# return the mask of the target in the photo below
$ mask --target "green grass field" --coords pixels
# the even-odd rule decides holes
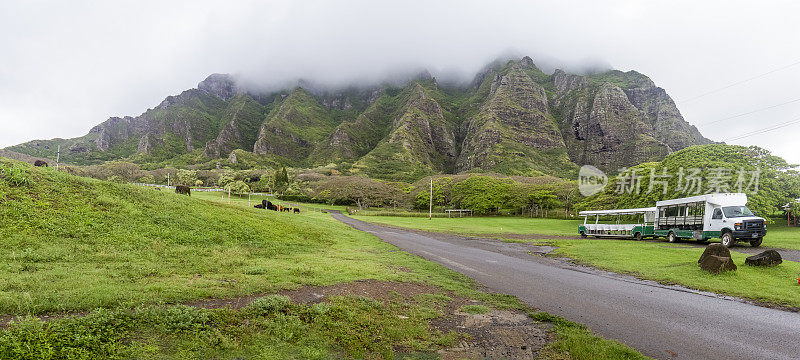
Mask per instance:
[[[339,210],[343,212],[346,210],[346,206],[296,202],[279,200],[273,197],[254,195],[249,197],[246,195],[231,195],[229,201],[227,193],[223,196],[222,192],[209,192],[193,191],[191,196],[195,198],[211,201],[221,204],[226,205],[230,202],[231,205],[237,205],[247,207],[252,207],[260,203],[264,199],[268,200],[274,203],[294,207],[299,207],[303,213],[312,212],[320,212],[325,209]],[[165,188],[163,191],[167,191]]]
[[[768,225],[767,229],[768,231],[767,235],[764,239],[762,246],[800,250],[800,227],[788,227],[785,219],[774,220],[774,223]]]
[[[244,309],[206,309],[178,305],[195,300],[267,293],[309,285],[330,285],[364,279],[422,283],[442,290],[430,295],[438,299],[446,292],[481,301],[492,307],[525,307],[515,299],[504,295],[480,293],[470,279],[435,264],[401,251],[371,235],[353,229],[320,212],[280,213],[247,207],[247,197],[228,204],[219,193],[195,193],[191,198],[161,190],[83,178],[0,159],[0,239],[0,258],[0,316],[50,315],[56,318],[76,312],[77,316],[57,320],[19,319],[0,332],[0,358],[21,359],[172,358],[276,358],[392,358],[394,349],[428,352],[452,343],[458,335],[438,333],[429,326],[431,320],[441,315],[442,303],[419,298],[384,302],[354,297],[335,297],[321,305],[290,304],[280,298],[267,297]],[[592,339],[573,346],[578,353],[595,354],[569,359],[639,359],[642,355],[618,343],[597,338],[578,324],[557,327],[557,339],[547,350],[567,357],[564,347],[580,338]],[[408,321],[397,322],[401,314]]]
[[[354,216],[354,218],[364,221],[392,226],[438,232],[485,235],[496,234],[531,234],[576,236],[578,225],[583,221],[575,220],[563,220],[540,218],[503,217],[473,217],[451,218],[433,218],[433,219],[414,217],[363,216],[362,216]]]

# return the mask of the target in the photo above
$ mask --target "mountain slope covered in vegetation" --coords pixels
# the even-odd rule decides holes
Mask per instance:
[[[488,171],[511,175],[574,175],[580,165],[590,164],[611,172],[647,161],[657,161],[682,148],[711,142],[683,119],[671,98],[647,77],[634,71],[622,72],[614,70],[588,75],[576,75],[557,70],[551,75],[543,73],[528,56],[518,60],[491,63],[468,85],[441,85],[425,71],[403,85],[382,84],[338,89],[323,89],[304,83],[282,89],[269,91],[248,89],[231,76],[215,73],[194,88],[167,99],[136,117],[113,117],[93,128],[87,135],[72,139],[37,140],[7,148],[11,151],[53,159],[60,144],[63,162],[83,165],[124,158],[138,163],[168,162],[212,167],[216,159],[225,159],[235,150],[248,151],[270,161],[300,167],[335,164],[340,168],[382,179],[412,181],[431,174]]]

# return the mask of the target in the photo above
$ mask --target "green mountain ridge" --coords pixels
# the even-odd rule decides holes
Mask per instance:
[[[172,162],[190,164],[209,164],[229,157],[234,150],[244,150],[269,161],[302,168],[331,164],[376,178],[411,182],[430,174],[490,171],[511,175],[551,174],[564,177],[574,175],[580,165],[590,164],[611,172],[647,161],[658,161],[673,152],[692,145],[712,143],[683,119],[671,98],[647,77],[634,71],[624,72],[614,70],[592,75],[567,74],[557,69],[551,76],[542,72],[529,58],[494,63],[478,74],[469,86],[441,86],[427,72],[401,86],[382,84],[367,87],[320,91],[304,84],[288,89],[269,91],[247,90],[229,75],[213,74],[193,88],[166,100],[136,117],[113,117],[93,128],[86,136],[70,139],[36,140],[5,149],[36,157],[54,158],[60,144],[62,162],[83,165],[123,159],[139,163]]]

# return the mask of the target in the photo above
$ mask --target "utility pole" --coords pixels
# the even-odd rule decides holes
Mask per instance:
[[[60,151],[60,145],[58,145],[57,151],[56,168],[57,172],[59,169]]]
[[[429,220],[433,219],[432,218],[432,196],[433,192],[432,183],[432,178],[431,176],[430,183],[430,187],[429,206]]]
[[[167,178],[168,182],[167,183],[168,188],[170,185],[170,174],[168,171]]]

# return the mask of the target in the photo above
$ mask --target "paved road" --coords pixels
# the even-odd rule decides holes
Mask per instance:
[[[529,245],[471,239],[453,235],[426,233],[385,227],[356,220],[334,212],[335,218],[357,229],[371,233],[401,248],[471,277],[492,290],[516,296],[533,307],[585,324],[602,336],[618,340],[635,348],[648,356],[660,359],[800,359],[800,314],[751,305],[738,300],[640,280],[630,277],[566,264],[551,258],[529,255],[529,251],[543,250]]]

